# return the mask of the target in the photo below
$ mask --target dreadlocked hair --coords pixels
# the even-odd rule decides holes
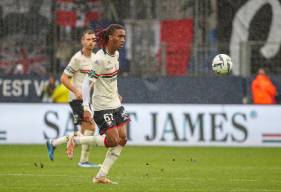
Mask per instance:
[[[96,33],[98,46],[103,49],[105,48],[109,40],[109,35],[112,35],[116,30],[120,29],[124,29],[124,27],[118,24],[112,24],[110,25],[106,28],[102,29],[98,29]]]

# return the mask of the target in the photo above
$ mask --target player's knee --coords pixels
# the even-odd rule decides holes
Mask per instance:
[[[120,141],[121,140],[117,137],[116,136],[113,140],[113,143],[112,143],[114,147],[118,145]]]
[[[81,125],[81,129],[84,130],[88,130],[95,131],[96,127],[94,123],[88,122],[82,122]]]
[[[119,143],[120,142],[118,137],[114,137],[110,138],[107,138],[106,142],[107,141],[106,147],[114,147],[118,145]]]
[[[96,127],[94,123],[90,123],[88,130],[90,130],[94,132],[96,131]]]
[[[122,137],[124,138],[120,138],[120,140],[119,145],[124,146],[126,145],[127,141],[127,137]]]

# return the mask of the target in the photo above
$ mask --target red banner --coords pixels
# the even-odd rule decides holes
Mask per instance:
[[[76,3],[75,1],[71,0],[57,0],[56,3],[56,24],[63,27],[69,26],[72,27],[78,27],[85,26],[89,25],[90,22],[98,20],[100,17],[100,0],[86,0],[86,4]]]
[[[193,19],[183,19],[181,20],[169,20],[161,21],[160,29],[161,31],[160,35],[161,43],[165,43],[166,47],[166,67],[167,75],[172,76],[179,76],[187,74],[187,69],[189,61],[191,54],[193,35]]]

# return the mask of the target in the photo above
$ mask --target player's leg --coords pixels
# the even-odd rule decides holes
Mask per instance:
[[[97,174],[93,179],[93,183],[109,184],[113,184],[116,182],[113,182],[107,178],[106,177],[109,171],[115,162],[118,158],[121,152],[122,148],[118,145],[120,141],[120,139],[117,127],[113,127],[115,128],[108,129],[105,134],[106,134],[105,141],[105,145],[108,149],[104,160],[102,164],[100,169]]]
[[[108,152],[107,153],[104,161],[99,171],[96,176],[93,180],[94,183],[109,184],[115,183],[106,178],[107,175],[110,169],[119,156],[124,146],[118,145],[121,143],[125,144],[124,141],[126,137],[126,132],[124,128],[122,128],[123,132],[120,132],[123,139],[120,139],[117,123],[115,119],[118,119],[119,124],[124,123],[124,127],[125,127],[128,120],[120,122],[120,115],[116,115],[113,110],[106,110],[102,111],[98,111],[94,113],[94,119],[100,129],[100,135],[105,133],[106,137],[98,136],[91,136],[73,137],[73,139],[70,139],[68,143],[67,148],[68,158],[72,158],[74,146],[78,144],[93,144],[99,146],[104,146],[108,148]]]
[[[94,163],[90,163],[89,161],[90,145],[88,144],[83,144],[81,147],[81,151],[80,160],[78,164],[81,167],[98,167],[99,165]],[[95,125],[94,121],[93,123],[82,121],[81,124],[81,131],[82,135],[87,136],[93,136],[95,132]]]
[[[56,147],[62,144],[65,144],[70,140],[68,139],[76,135],[80,135],[80,133],[78,132],[71,134],[67,136],[63,136],[58,138],[52,139],[48,139],[46,143],[47,148],[48,152],[49,159],[53,161],[54,159],[54,154]]]
[[[111,134],[111,130],[109,133],[108,131],[108,136],[104,135],[85,136],[81,135],[79,136],[75,136],[69,137],[69,139],[67,143],[67,151],[72,151],[73,151],[74,147],[78,145],[88,144],[91,145],[97,146],[108,147],[106,148],[117,146],[120,140],[121,139],[115,139],[119,137],[114,136],[112,136],[116,134]],[[72,156],[71,158],[68,159],[72,159]],[[118,131],[115,132],[118,133]],[[69,152],[71,153],[73,152]]]
[[[75,135],[79,135],[82,133],[78,132],[76,132],[67,136],[63,136],[58,138],[52,139],[47,140],[47,144],[46,142],[49,158],[53,161],[54,159],[54,152],[55,150],[59,145],[67,143],[70,140],[68,139],[72,137]],[[82,101],[76,100],[72,100],[74,101],[69,102],[69,104],[72,110],[73,118],[73,123],[75,126],[80,125],[82,121],[83,113]]]
[[[129,121],[130,120],[128,115],[122,106],[114,111],[114,118],[116,122],[117,126],[117,129],[110,129],[106,131],[106,144],[108,145],[109,142],[111,142],[110,145],[111,147],[109,148],[104,161],[99,171],[96,176],[93,180],[94,183],[110,184],[111,182],[106,177],[109,171],[113,165],[120,155],[123,148],[126,144],[127,140],[127,125]]]
[[[124,124],[118,127],[118,131],[120,140],[119,141],[119,145],[123,147],[126,145],[127,141],[127,124],[128,123]]]
[[[103,135],[105,133],[108,128],[112,128],[114,127],[116,123],[109,118],[107,117],[112,116],[113,118],[112,110],[104,110],[102,111],[95,111],[94,115],[94,119],[96,123],[99,126],[100,130],[99,128],[100,135],[89,136],[75,137],[70,138],[70,139],[67,144],[67,155],[69,159],[72,159],[73,158],[74,148],[76,145],[82,144],[80,145],[87,144],[99,146],[103,146],[110,147],[112,146],[111,135],[107,138],[103,136],[100,136]]]
[[[74,137],[72,136],[81,136],[81,134],[88,135],[86,136],[93,135],[94,135],[95,129],[96,128],[94,123],[90,123],[86,122],[83,121],[83,112],[82,101],[78,100],[74,100],[69,103],[71,108],[73,112],[73,122],[75,126],[81,125],[81,131],[76,132],[67,136],[65,136],[53,139],[49,139],[47,142],[47,147],[48,153],[50,160],[54,161],[54,152],[57,146],[61,145],[66,143]],[[99,165],[94,163],[90,163],[88,160],[89,156],[89,146],[88,144],[86,145],[82,145],[81,156],[79,164],[80,167],[99,167]]]
[[[130,120],[130,118],[128,114],[123,106],[120,106],[116,111],[116,119],[118,127],[118,131],[120,139],[120,141],[119,145],[123,146],[124,147],[126,145],[127,141],[127,126]]]
[[[82,101],[80,100],[73,100],[70,104],[71,107],[73,112],[74,122],[75,125],[80,125],[80,131],[82,134],[83,135],[90,136],[94,135],[95,129],[95,123],[85,122],[83,118],[84,109],[83,111]],[[86,144],[84,145],[82,145],[81,151],[80,160],[78,164],[81,167],[97,167],[98,165],[99,164],[91,163],[89,161],[90,145]]]
[[[107,175],[109,170],[118,157],[120,153],[119,152],[115,152],[113,147],[119,146],[118,145],[120,141],[120,140],[116,122],[114,116],[114,110],[104,110],[102,111],[95,111],[94,115],[94,119],[100,129],[99,130],[101,135],[105,134],[105,137],[101,136],[91,136],[73,137],[73,139],[70,139],[68,143],[67,148],[68,158],[72,158],[74,146],[78,144],[86,144],[84,143],[93,144],[99,146],[104,146],[108,148],[109,148],[104,161],[97,175],[94,179],[93,182],[98,183],[103,183],[105,184],[114,183],[105,177]]]

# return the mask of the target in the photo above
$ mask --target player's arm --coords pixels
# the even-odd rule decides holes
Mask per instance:
[[[122,104],[123,98],[118,92],[119,99]],[[118,50],[116,54],[118,61],[119,59],[119,51]]]
[[[84,78],[82,86],[83,105],[84,111],[84,120],[87,121],[91,121],[92,117],[92,115],[90,107],[90,103],[91,93],[94,89],[94,85],[96,81],[98,78],[97,72],[99,73],[103,65],[101,64],[103,64],[102,60],[96,60],[93,65],[93,69],[95,70],[91,70],[85,78]]]
[[[94,80],[92,80],[87,76],[86,76],[83,81],[82,87],[82,91],[83,105],[84,112],[83,117],[84,115],[84,120],[90,122],[92,121],[92,113],[90,107],[91,92],[93,91],[94,87]]]
[[[62,84],[68,89],[75,94],[77,100],[82,100],[82,95],[81,90],[77,88],[72,84],[71,80],[74,74],[78,71],[80,66],[79,64],[79,60],[74,56],[73,56],[70,61],[69,63],[62,74],[60,79]]]
[[[75,95],[78,100],[82,100],[82,94],[80,89],[78,89],[72,84],[71,79],[73,77],[66,75],[68,74],[62,73],[61,77],[60,79],[62,84],[68,89],[75,94]]]
[[[122,103],[123,99],[123,97],[119,94],[118,94],[120,102]]]

